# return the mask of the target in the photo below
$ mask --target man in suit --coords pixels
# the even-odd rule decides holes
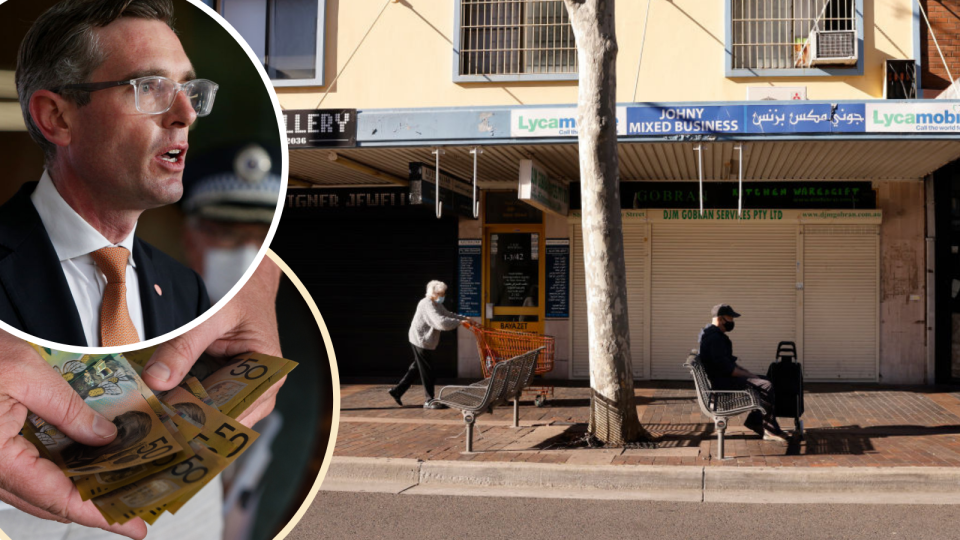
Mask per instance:
[[[211,306],[202,280],[196,273],[134,236],[137,222],[143,211],[176,202],[181,196],[184,160],[188,150],[188,129],[199,116],[209,115],[218,85],[195,77],[191,63],[172,28],[173,10],[169,0],[113,0],[106,2],[67,0],[50,9],[36,21],[21,44],[16,75],[19,100],[30,135],[44,150],[46,170],[38,183],[27,183],[0,211],[0,320],[35,337],[69,345],[110,346],[130,344],[165,334],[195,319]]]

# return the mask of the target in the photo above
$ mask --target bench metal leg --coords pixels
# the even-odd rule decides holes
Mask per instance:
[[[466,426],[466,452],[473,452],[473,433],[475,420],[475,416],[471,413],[466,413],[466,411],[463,415]]]
[[[519,426],[519,400],[514,398],[513,403],[513,426],[511,427],[518,428]]]
[[[724,454],[724,438],[725,430],[727,426],[727,422],[725,418],[716,418],[715,421],[715,426],[717,431],[718,437],[718,445],[719,459],[723,460],[727,459]]]

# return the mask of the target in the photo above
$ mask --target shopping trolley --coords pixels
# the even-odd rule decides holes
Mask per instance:
[[[480,360],[484,377],[490,377],[496,363],[504,361],[540,347],[544,348],[539,354],[535,368],[534,375],[542,375],[553,370],[556,338],[525,332],[487,329],[477,325],[470,325],[470,329],[476,337]],[[524,391],[524,395],[533,395],[534,404],[538,407],[542,407],[546,402],[547,397],[553,397],[555,388],[551,385],[529,386]]]

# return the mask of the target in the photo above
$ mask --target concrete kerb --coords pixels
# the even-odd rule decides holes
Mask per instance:
[[[902,467],[880,468],[870,467],[848,468],[836,467],[812,469],[808,468],[726,468],[704,467],[704,502],[842,502],[896,504],[914,503],[927,504],[960,504],[960,469],[935,467]]]
[[[626,466],[622,465],[576,466],[553,464],[498,462],[422,461],[407,459],[334,457],[321,489],[333,491],[370,491],[413,494],[508,495],[572,498],[603,498],[689,500],[712,502],[809,502],[960,504],[960,469],[927,467],[809,469],[805,468],[736,468],[687,466]]]
[[[335,457],[334,456],[320,489],[332,491],[361,491],[399,493],[418,484],[419,480],[421,462],[415,459]]]

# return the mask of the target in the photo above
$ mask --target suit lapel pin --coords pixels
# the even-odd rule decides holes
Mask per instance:
[[[162,296],[162,291],[159,285],[155,283],[154,288],[156,292],[159,296]]]

